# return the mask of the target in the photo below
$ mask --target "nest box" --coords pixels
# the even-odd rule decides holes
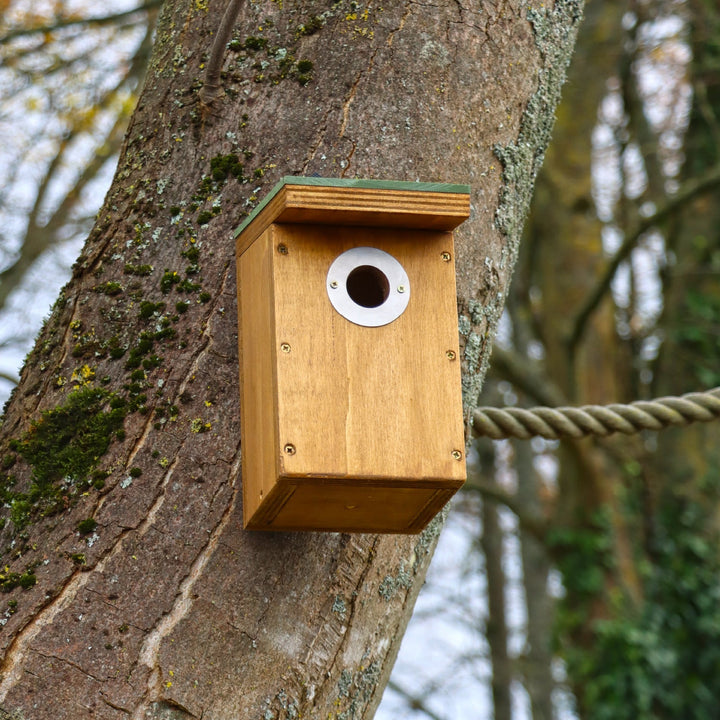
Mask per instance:
[[[238,282],[244,524],[249,529],[419,533],[463,483],[466,475],[454,260],[453,230],[469,216],[469,195],[467,186],[373,181],[285,177],[236,232]]]

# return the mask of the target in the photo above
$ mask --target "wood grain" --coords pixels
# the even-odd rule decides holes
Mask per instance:
[[[246,527],[260,529],[299,529],[378,532],[419,532],[465,479],[464,446],[452,232],[441,231],[295,224],[272,225],[241,255],[239,278],[245,289],[240,292],[243,341],[243,461]],[[369,328],[353,324],[333,310],[325,286],[327,270],[338,254],[357,246],[379,247],[392,255],[404,266],[410,281],[410,301],[403,315],[385,327]],[[272,292],[262,286],[272,282]]]
[[[272,223],[301,223],[450,230],[461,224],[470,214],[469,195],[464,192],[444,192],[436,190],[417,190],[407,189],[412,183],[383,183],[387,187],[337,186],[323,186],[280,183],[266,200],[236,231],[237,252],[241,253]],[[401,189],[385,189],[394,185]]]
[[[241,435],[243,490],[243,511],[246,519],[253,515],[264,498],[268,496],[276,483],[277,435],[277,412],[274,349],[274,326],[272,264],[273,247],[269,230],[237,259],[240,375],[241,399]]]

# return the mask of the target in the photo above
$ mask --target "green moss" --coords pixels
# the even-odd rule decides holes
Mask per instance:
[[[214,216],[214,213],[210,211],[202,211],[198,216],[197,221],[199,225],[203,225],[207,224],[211,221]]]
[[[87,535],[93,532],[97,527],[98,523],[92,518],[87,518],[87,519],[80,521],[77,526],[77,531],[82,535]]]
[[[153,266],[148,264],[136,265],[131,264],[127,263],[124,268],[124,273],[129,275],[142,276],[146,276],[150,275],[153,271]]]
[[[125,407],[108,407],[111,396],[106,390],[84,387],[69,394],[63,404],[43,413],[40,419],[34,423],[18,444],[18,452],[33,469],[33,477],[38,486],[46,488],[61,481],[84,481],[107,449],[115,433],[122,428],[126,412]]]
[[[148,333],[142,333],[135,347],[131,348],[128,358],[125,363],[125,369],[131,370],[139,368],[141,366],[143,359],[152,349],[154,345],[154,337]]]
[[[200,256],[200,252],[198,248],[193,244],[191,247],[180,254],[192,263],[197,264]]]
[[[161,302],[155,303],[148,301],[143,301],[140,303],[139,316],[143,319],[148,319],[156,313],[161,313],[165,308],[165,303]]]
[[[267,47],[268,43],[268,39],[251,36],[245,39],[244,48],[254,52],[259,51]]]
[[[208,302],[211,298],[210,294],[206,292],[201,292],[199,296],[199,301],[204,304]]]
[[[37,581],[36,577],[31,571],[27,571],[21,574],[14,572],[8,572],[0,573],[0,592],[7,593],[18,587],[22,587],[24,589],[28,589],[34,586]]]
[[[325,20],[322,16],[316,15],[299,27],[296,34],[299,37],[312,35],[319,31],[325,24]]]
[[[243,177],[243,166],[235,152],[230,154],[214,156],[211,160],[210,166],[212,178],[217,181],[225,181],[230,175],[241,180]]]
[[[168,293],[172,289],[173,285],[180,283],[180,278],[179,274],[175,271],[171,271],[166,269],[160,282],[160,288],[163,293]]]
[[[309,60],[299,60],[296,65],[296,72],[295,76],[298,82],[303,86],[310,82],[312,78],[313,63]]]
[[[156,355],[152,355],[142,361],[142,366],[146,371],[151,370],[158,367],[162,364],[162,358]]]
[[[186,278],[178,284],[177,288],[179,292],[184,292],[191,293],[199,291],[201,289],[201,285],[196,283],[192,283],[189,279]]]
[[[142,474],[142,469],[138,467],[132,467],[129,472],[130,477],[135,478],[139,478]]]
[[[183,314],[188,310],[190,303],[183,301],[184,302],[180,302],[176,303],[175,307],[178,314]]]
[[[95,292],[111,296],[115,296],[121,294],[123,290],[121,283],[110,281],[108,282],[94,287],[93,289]]]
[[[177,336],[177,331],[172,327],[165,327],[161,330],[160,330],[154,334],[154,338],[160,341],[165,340],[172,339]]]
[[[122,347],[119,339],[117,336],[113,336],[106,342],[105,346],[111,359],[118,359],[124,355],[126,351],[126,348]]]

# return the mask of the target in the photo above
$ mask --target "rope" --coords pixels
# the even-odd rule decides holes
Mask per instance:
[[[526,439],[538,436],[550,439],[577,438],[593,435],[604,437],[616,432],[631,434],[644,430],[659,430],[672,426],[684,426],[696,422],[707,422],[720,418],[720,386],[707,392],[691,393],[678,397],[666,397],[648,401],[638,401],[630,404],[590,405],[579,407],[540,407],[529,409],[480,407],[473,412],[473,429],[475,434],[496,439],[513,438]]]

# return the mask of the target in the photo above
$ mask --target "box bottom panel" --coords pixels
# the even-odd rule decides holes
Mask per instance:
[[[278,531],[318,531],[415,534],[420,532],[444,506],[460,486],[454,487],[406,487],[371,485],[326,484],[321,481],[314,483],[305,479],[300,485],[283,478],[265,499],[251,518],[245,520],[246,529]]]

